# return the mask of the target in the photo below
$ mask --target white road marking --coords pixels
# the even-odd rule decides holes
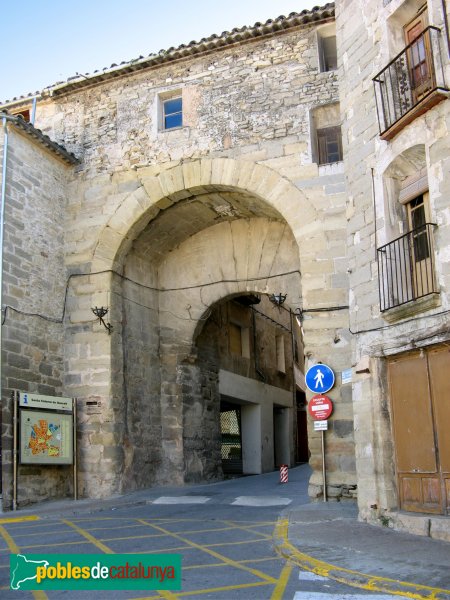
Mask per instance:
[[[185,504],[203,504],[210,500],[210,497],[202,496],[171,496],[173,497],[162,496],[153,501],[152,504],[164,504],[168,505]]]
[[[300,571],[299,574],[299,580],[302,581],[327,581],[329,580],[325,577],[321,576],[311,572],[305,571]]]
[[[236,498],[234,502],[231,503],[232,505],[261,507],[264,506],[285,506],[291,503],[292,499],[274,496],[242,496]]]

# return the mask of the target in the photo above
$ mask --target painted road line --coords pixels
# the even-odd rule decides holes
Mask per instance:
[[[285,506],[289,505],[292,501],[292,499],[282,497],[272,496],[242,496],[237,498],[230,504],[240,506],[262,507],[273,506]]]
[[[410,599],[425,600],[450,600],[450,590],[406,582],[397,581],[389,578],[367,574],[352,570],[343,568],[330,564],[301,552],[288,541],[288,519],[280,519],[275,529],[274,536],[274,546],[277,553],[284,558],[298,565],[300,568],[345,584],[349,586],[373,592],[382,592],[392,594],[396,596],[405,596]]]
[[[254,535],[259,535],[262,539],[271,540],[272,538],[272,534],[267,534],[259,531],[255,531],[254,526],[252,527],[240,525],[238,523],[231,521],[224,521],[225,525],[226,524],[230,527],[235,530],[241,530],[250,533]]]
[[[149,526],[168,535],[190,546],[198,549],[226,563],[227,564],[236,568],[250,573],[256,577],[272,584],[276,584],[277,580],[259,570],[248,567],[221,554],[216,552],[205,545],[198,544],[182,536],[173,533],[168,530],[148,521],[141,519],[140,522],[145,525]],[[216,544],[215,545],[220,546],[220,544]]]
[[[200,596],[198,595],[217,593],[254,588],[263,586],[272,585],[268,582],[260,581],[262,582],[239,584],[227,586],[194,590],[187,591],[181,592],[177,592],[177,597]],[[135,598],[134,600],[157,600],[161,596],[154,596],[150,597]]]
[[[0,534],[3,538],[7,544],[9,549],[12,554],[20,554],[20,548],[17,546],[12,537],[6,529],[0,524]],[[48,596],[42,591],[32,591],[32,594],[35,600],[48,600]]]
[[[151,501],[151,504],[178,505],[176,504],[205,504],[211,498],[204,496],[174,496],[176,497],[168,496],[163,496]]]
[[[291,564],[286,564],[283,569],[278,580],[277,584],[274,589],[270,600],[282,600],[284,596],[284,593],[290,577],[293,568]]]
[[[63,519],[62,522],[72,528],[78,533],[84,537],[99,549],[106,554],[115,554],[115,552],[107,546],[93,536],[86,530],[81,528],[74,523],[70,521]],[[167,600],[176,600],[177,596],[168,591],[157,590],[159,595]]]
[[[408,596],[370,594],[353,594],[331,593],[309,592],[296,592],[294,596],[293,600],[393,600],[401,598],[409,600]]]
[[[15,517],[7,518],[0,518],[0,525],[6,524],[9,523],[28,522],[33,521],[40,520],[39,516],[32,515],[32,516]]]

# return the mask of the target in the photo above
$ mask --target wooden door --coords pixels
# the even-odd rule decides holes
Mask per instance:
[[[432,261],[432,252],[431,241],[426,223],[430,223],[429,208],[429,195],[427,191],[411,201],[407,204],[408,222],[411,238],[410,250],[411,256],[411,276],[414,294],[414,298],[419,298],[433,292],[434,288],[434,277]]]
[[[450,369],[450,353],[448,347],[444,346],[429,350],[411,353],[390,359],[388,365],[389,383],[396,464],[399,492],[400,509],[416,512],[446,514],[449,506],[450,476],[450,444],[447,431],[450,415],[449,400],[450,386],[445,377]]]
[[[428,25],[427,11],[425,10],[407,25],[404,28],[405,41],[409,47],[407,51],[408,70],[409,70],[411,90],[414,102],[419,101],[433,86],[432,78],[431,59],[431,50],[427,33],[424,33]]]

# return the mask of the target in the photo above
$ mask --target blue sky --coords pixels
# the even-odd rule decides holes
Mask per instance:
[[[218,2],[211,0],[121,0],[76,0],[69,2],[62,0],[21,0],[4,5],[2,12],[2,33],[0,37],[1,76],[0,81],[0,102],[35,91],[79,73],[91,73],[98,69],[185,43],[238,27],[304,10],[327,3],[308,0],[229,0]]]

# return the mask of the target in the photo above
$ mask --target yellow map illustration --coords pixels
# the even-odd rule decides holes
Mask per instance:
[[[40,453],[46,453],[50,456],[59,456],[60,450],[61,435],[58,435],[59,426],[52,424],[49,425],[47,420],[40,419],[38,424],[33,424],[31,434],[29,441],[29,446],[34,456]]]
[[[20,411],[20,456],[21,464],[73,464],[73,417],[69,414],[54,413],[25,409]]]

